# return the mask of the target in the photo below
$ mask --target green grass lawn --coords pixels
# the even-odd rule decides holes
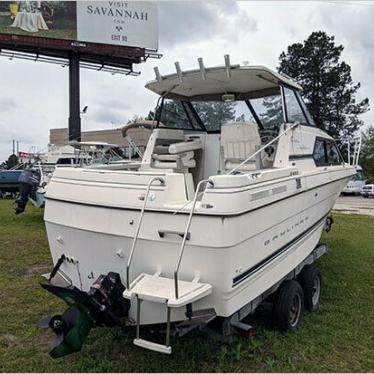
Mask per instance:
[[[28,207],[26,213],[20,216],[14,216],[11,200],[0,200],[0,371],[68,372],[87,371],[91,372],[110,371],[170,372],[223,371],[241,372],[246,371],[271,371],[366,372],[374,370],[374,219],[369,217],[336,215],[333,230],[322,238],[330,245],[330,252],[319,260],[324,283],[322,306],[319,311],[305,316],[300,329],[293,333],[283,334],[271,329],[264,319],[252,318],[248,321],[255,326],[255,337],[251,339],[238,338],[230,346],[209,339],[205,334],[193,333],[173,342],[173,355],[167,356],[144,350],[133,346],[134,330],[129,328],[97,329],[93,330],[81,352],[59,360],[52,360],[48,354],[48,341],[51,335],[37,328],[36,323],[42,316],[62,312],[66,306],[56,298],[41,289],[38,283],[41,279],[39,275],[51,269],[51,263],[41,210]]]

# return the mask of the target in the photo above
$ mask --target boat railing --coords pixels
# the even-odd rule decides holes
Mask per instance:
[[[153,178],[149,180],[146,190],[144,198],[144,202],[141,211],[139,218],[138,224],[136,230],[133,240],[126,268],[126,283],[127,289],[131,290],[130,289],[130,276],[129,278],[130,267],[132,260],[135,248],[139,234],[145,210],[148,200],[150,189],[153,184],[154,183],[158,181],[161,185],[165,185],[165,181],[163,178],[159,177],[153,177]]]
[[[291,130],[300,125],[298,122],[287,128],[276,137],[274,138],[259,149],[238,165],[236,166],[227,173],[227,175],[229,175],[233,173],[248,162],[250,160],[259,154],[267,148],[267,147],[275,142]]]
[[[178,291],[178,274],[181,262],[185,247],[186,241],[189,236],[189,231],[194,211],[195,211],[196,203],[200,194],[200,190],[202,185],[206,183],[210,183],[213,184],[212,180],[206,179],[200,181],[197,186],[189,215],[186,227],[184,233],[180,249],[176,266],[174,272],[175,293],[175,297],[177,300],[179,296]]]

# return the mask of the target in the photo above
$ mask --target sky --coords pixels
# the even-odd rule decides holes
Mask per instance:
[[[248,64],[264,65],[273,69],[277,67],[279,54],[292,43],[304,41],[313,31],[323,30],[336,37],[336,43],[344,45],[342,57],[352,68],[352,79],[362,85],[357,96],[358,100],[368,97],[374,108],[374,87],[373,83],[374,63],[374,2],[352,0],[332,1],[204,1],[159,1],[159,52],[164,56],[160,59],[150,59],[145,63],[134,66],[134,70],[141,72],[141,76],[131,77],[81,69],[81,107],[88,106],[87,113],[82,116],[82,130],[120,128],[136,115],[145,116],[156,104],[157,96],[144,88],[145,83],[154,78],[153,67],[158,66],[162,75],[175,72],[174,62],[179,61],[183,70],[198,68],[198,57],[203,57],[205,66],[224,65],[224,54],[230,54],[231,64]],[[12,151],[12,138],[20,141],[20,150],[27,152],[34,149],[42,150],[47,148],[50,128],[68,127],[68,68],[39,62],[24,61],[0,57],[0,161],[5,159]],[[361,116],[367,126],[374,124],[374,109]]]

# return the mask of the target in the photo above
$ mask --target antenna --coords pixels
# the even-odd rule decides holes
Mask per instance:
[[[198,61],[199,67],[202,77],[203,80],[206,80],[206,71],[204,66],[203,59],[201,56],[199,59],[198,57]]]
[[[180,63],[178,62],[179,61],[175,62],[176,71],[179,78],[180,83],[182,83],[183,82],[182,71],[180,67]]]
[[[227,53],[226,55],[224,55],[226,71],[227,77],[230,78],[231,76],[231,68],[230,57]]]

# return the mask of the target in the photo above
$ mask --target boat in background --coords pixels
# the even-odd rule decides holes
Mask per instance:
[[[21,174],[22,170],[0,170],[0,198],[4,196],[7,193],[13,194],[18,193],[20,185],[19,178]]]
[[[362,189],[365,185],[365,178],[364,176],[362,167],[358,165],[355,166],[356,172],[356,173],[347,184],[344,188],[342,192],[343,195],[352,194],[356,195],[360,195]]]
[[[362,187],[365,186],[365,180],[363,171],[362,166],[358,165],[361,149],[362,138],[360,133],[359,137],[358,135],[349,140],[343,143],[346,147],[347,152],[348,164],[352,165],[356,168],[356,173],[348,182],[342,192],[342,195],[352,194],[356,195],[360,195]]]
[[[49,145],[47,154],[41,154],[37,160],[33,163],[26,165],[19,178],[20,195],[16,202],[15,214],[23,213],[29,200],[36,208],[43,208],[45,204],[44,196],[48,185],[56,168],[87,167],[93,166],[97,168],[101,165],[115,164],[120,167],[127,162],[116,150],[120,149],[119,145],[100,142],[86,141],[88,142],[70,142],[69,145],[61,146]]]

